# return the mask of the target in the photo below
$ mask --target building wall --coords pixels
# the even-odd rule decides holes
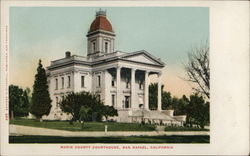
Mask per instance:
[[[98,34],[88,37],[88,44],[87,42],[88,48],[88,54],[90,54],[96,52],[105,52],[105,42],[109,43],[108,44],[107,53],[115,52],[114,51],[114,40],[115,40],[113,36],[104,34],[105,33],[101,33],[99,34]],[[93,51],[93,42],[95,42],[95,51]]]
[[[66,67],[61,68],[56,70],[49,71],[49,89],[52,101],[52,107],[51,112],[48,118],[53,120],[53,119],[57,118],[62,120],[69,119],[69,115],[66,114],[56,107],[56,97],[60,101],[64,95],[73,91],[76,92],[87,91],[98,94],[105,105],[112,105],[112,95],[114,95],[115,108],[117,108],[119,112],[119,120],[122,120],[124,122],[128,122],[127,119],[130,111],[133,110],[139,109],[139,104],[145,104],[144,99],[144,79],[140,79],[143,84],[141,90],[139,87],[139,79],[138,72],[140,71],[142,75],[139,76],[144,77],[144,71],[148,69],[151,71],[154,71],[154,69],[147,68],[144,66],[135,66],[136,71],[135,72],[134,102],[132,105],[131,90],[131,68],[133,68],[133,64],[128,65],[127,63],[122,65],[121,72],[121,76],[120,89],[121,93],[118,97],[122,100],[119,106],[117,100],[117,90],[116,73],[114,74],[115,78],[114,82],[115,86],[111,86],[112,78],[111,72],[106,69],[111,69],[116,72],[117,63],[112,64],[107,64],[91,68],[87,66],[83,65],[77,65]],[[130,108],[124,109],[125,100],[125,96],[130,96]],[[82,82],[81,81],[81,76],[84,76],[85,84],[84,82],[84,87],[81,86]],[[129,79],[128,88],[126,86],[126,75]],[[55,79],[58,79],[58,89],[56,89]],[[70,86],[68,86],[68,76],[70,76]],[[62,87],[62,77],[64,77],[64,87]],[[100,87],[99,85],[98,76],[100,76]]]

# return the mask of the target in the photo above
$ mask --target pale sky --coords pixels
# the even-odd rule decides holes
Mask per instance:
[[[189,84],[182,79],[185,76],[182,63],[187,61],[187,52],[193,47],[198,46],[203,42],[209,39],[209,9],[205,7],[133,7],[129,8],[125,7],[102,7],[102,9],[107,11],[107,17],[111,23],[116,34],[115,46],[115,50],[120,50],[126,52],[131,52],[141,50],[145,50],[159,58],[167,64],[164,69],[162,81],[165,86],[165,90],[170,91],[172,95],[180,97],[184,94],[188,95],[192,92]],[[91,23],[95,17],[95,13],[101,7],[10,7],[10,84],[18,85],[24,88],[28,87],[32,88],[39,58],[41,58],[44,67],[50,66],[50,61],[63,58],[66,51],[70,51],[73,54],[86,56],[87,50],[87,40],[86,35]]]

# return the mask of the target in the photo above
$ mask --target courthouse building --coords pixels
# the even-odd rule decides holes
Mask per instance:
[[[162,122],[168,124],[182,124],[185,120],[185,116],[173,116],[173,110],[162,110],[161,97],[162,70],[165,65],[162,61],[144,50],[126,53],[115,49],[115,37],[116,35],[112,26],[106,16],[106,11],[101,11],[96,12],[96,16],[89,29],[87,35],[87,56],[72,55],[68,50],[65,54],[65,57],[57,60],[51,61],[51,65],[47,67],[48,80],[50,96],[52,100],[52,107],[49,115],[43,117],[44,119],[57,120],[66,120],[71,118],[69,114],[62,112],[59,107],[59,103],[62,97],[68,93],[73,92],[90,91],[88,92],[96,93],[106,106],[107,105],[114,106],[118,111],[118,117],[113,117],[112,119],[118,122],[139,122],[143,119],[147,122]],[[157,110],[149,110],[149,76],[154,74],[158,76],[158,105]]]

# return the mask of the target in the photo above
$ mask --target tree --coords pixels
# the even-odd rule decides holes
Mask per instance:
[[[189,104],[188,104],[186,109],[187,111],[187,122],[192,125],[193,123],[198,125],[202,128],[204,128],[205,125],[209,123],[209,102],[205,102],[204,98],[203,97],[198,95],[199,94],[195,94],[190,96]]]
[[[24,90],[18,86],[14,85],[10,85],[9,88],[9,114],[11,114],[11,118],[13,119],[16,116],[20,117],[27,116],[29,111],[29,106],[30,104],[28,98],[27,93],[26,91],[22,91]]]
[[[111,117],[116,116],[118,116],[118,113],[116,109],[112,106],[103,106],[102,112],[104,117],[105,117],[107,121],[109,116]]]
[[[151,83],[149,86],[149,109],[154,110],[158,109],[157,108],[157,100],[158,94],[157,96],[158,88],[158,84],[156,83]]]
[[[209,58],[209,46],[207,42],[206,44],[200,46],[190,51],[188,55],[188,59],[189,59],[187,64],[184,64],[184,68],[186,72],[188,77],[187,81],[189,81],[195,84],[197,86],[193,88],[195,91],[204,95],[209,99],[210,97],[209,91],[210,89],[210,77]]]
[[[172,100],[171,93],[170,92],[162,91],[162,108],[163,110],[168,109],[173,109]]]
[[[157,107],[158,101],[158,83],[151,83],[149,86],[149,108],[152,110],[156,110],[158,106]],[[169,100],[170,99],[166,99],[170,96],[169,95],[171,96],[171,94],[167,92],[165,94],[163,90],[164,86],[163,84],[161,87],[162,102],[165,102]],[[165,105],[162,106],[165,107]]]
[[[80,119],[80,114],[79,112],[82,106],[84,106],[84,108],[89,108],[89,110],[85,119],[86,121],[90,121],[94,119],[92,119],[93,114],[95,114],[98,121],[101,121],[102,119],[103,114],[102,109],[104,106],[103,102],[100,100],[96,94],[92,94],[88,92],[83,91],[83,92],[76,93],[72,92],[65,96],[63,99],[59,104],[62,111],[69,113],[72,115],[72,121],[75,121]]]
[[[80,119],[82,126],[82,130],[84,126],[84,122],[88,117],[88,113],[90,110],[90,108],[82,106],[81,107],[79,113],[79,118],[80,116],[79,120]]]
[[[47,78],[45,70],[42,65],[41,60],[39,60],[37,71],[37,74],[35,75],[35,79],[33,87],[32,100],[31,98],[32,103],[31,108],[31,113],[36,116],[36,118],[41,120],[42,116],[44,115],[48,115],[52,106],[51,104],[52,100],[51,101],[50,96],[48,90]]]
[[[156,110],[158,106],[157,107],[158,99],[158,83],[151,83],[149,86],[149,108],[152,110]],[[162,109],[172,109],[172,100],[171,93],[169,92],[167,92],[163,90],[164,86],[163,84],[161,88],[162,98]]]

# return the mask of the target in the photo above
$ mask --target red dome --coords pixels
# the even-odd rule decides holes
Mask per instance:
[[[113,32],[112,26],[111,24],[105,16],[97,16],[93,22],[92,23],[90,27],[89,33],[90,32],[92,32],[99,29],[107,31]]]

